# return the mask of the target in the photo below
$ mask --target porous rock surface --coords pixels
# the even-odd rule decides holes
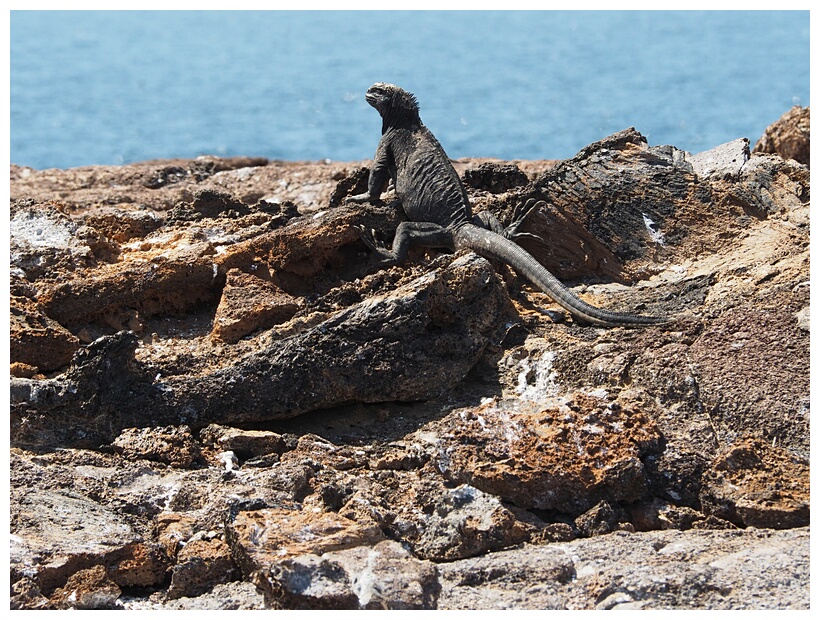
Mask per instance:
[[[415,248],[405,265],[374,271],[357,228],[373,229],[388,242],[402,215],[396,200],[345,207],[344,196],[364,190],[367,163],[289,163],[246,158],[155,161],[123,166],[40,171],[11,166],[11,376],[10,395],[11,607],[25,609],[510,609],[809,608],[809,171],[796,157],[752,152],[744,138],[695,155],[667,146],[651,146],[632,128],[584,148],[575,158],[559,162],[455,161],[477,210],[488,209],[505,222],[516,205],[532,197],[548,203],[524,228],[547,242],[522,241],[536,258],[596,306],[675,316],[669,325],[641,329],[599,328],[579,324],[509,270],[466,251],[455,255]]]
[[[810,168],[810,107],[795,106],[780,119],[768,127],[761,138],[755,146],[754,153],[770,153],[777,154],[786,159],[794,159]]]

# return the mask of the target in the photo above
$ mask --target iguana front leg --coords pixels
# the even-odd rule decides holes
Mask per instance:
[[[369,191],[364,193],[347,197],[345,200],[345,203],[356,203],[371,202],[380,199],[381,192],[375,196],[371,196]],[[385,192],[388,193],[394,190],[394,184],[392,180],[388,182]]]
[[[392,155],[388,145],[382,137],[374,159],[374,163],[370,171],[368,181],[368,190],[364,193],[348,197],[345,201],[347,203],[360,203],[378,200],[390,180],[395,184],[395,171],[391,170]]]

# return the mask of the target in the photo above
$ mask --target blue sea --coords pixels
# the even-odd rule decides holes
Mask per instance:
[[[288,160],[359,160],[372,157],[380,134],[380,119],[362,95],[376,81],[392,82],[418,95],[423,120],[453,158],[555,159],[571,157],[587,144],[634,125],[653,144],[670,144],[695,153],[743,136],[755,143],[766,127],[795,105],[809,106],[809,11],[743,12],[582,12],[371,12],[367,11],[209,12],[91,12],[13,11],[10,18],[10,161],[37,168],[126,163],[155,158],[246,155]]]

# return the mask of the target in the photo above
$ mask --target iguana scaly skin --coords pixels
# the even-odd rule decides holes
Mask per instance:
[[[469,199],[458,175],[437,139],[421,122],[417,100],[413,95],[394,85],[377,83],[368,89],[365,98],[380,114],[383,120],[381,137],[370,173],[367,192],[347,198],[348,203],[377,200],[391,179],[408,219],[397,227],[391,251],[377,243],[372,234],[360,230],[361,239],[380,257],[379,265],[394,265],[405,258],[410,245],[455,249],[468,248],[484,256],[506,262],[574,316],[589,323],[608,326],[625,325],[647,325],[667,322],[666,318],[613,312],[595,307],[581,300],[513,240],[530,234],[517,232],[529,214],[545,203],[531,200],[516,212],[512,225],[504,229],[493,216],[486,214],[473,215]]]

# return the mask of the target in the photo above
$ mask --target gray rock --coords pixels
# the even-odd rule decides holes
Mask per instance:
[[[496,498],[468,485],[462,485],[453,489],[447,490],[421,528],[423,534],[414,545],[414,551],[419,556],[438,561],[447,561],[473,556],[518,544],[528,538],[528,533],[517,521],[513,513]]]
[[[325,554],[326,558],[337,563],[343,567],[350,581],[350,585],[358,600],[359,607],[363,609],[435,609],[439,590],[436,565],[428,561],[419,560],[411,554],[400,544],[394,541],[382,541],[371,547],[358,547]]]
[[[177,599],[168,599],[164,594],[160,592],[145,598],[130,596],[122,596],[119,601],[120,605],[127,610],[258,610],[265,609],[264,597],[252,583],[242,581],[215,585],[210,591],[195,597],[181,597]]]
[[[11,528],[10,566],[12,584],[23,577],[35,578],[41,591],[47,593],[64,584],[70,575],[80,570],[100,564],[110,564],[119,556],[128,555],[128,550],[140,541],[140,537],[133,529],[124,516],[113,510],[76,493],[35,489],[12,503],[13,521]]]
[[[91,248],[81,241],[81,227],[69,217],[50,204],[36,206],[25,201],[12,205],[10,224],[10,260],[12,265],[21,268],[32,281],[49,270],[58,267],[74,269],[94,262],[94,255]]]
[[[810,306],[807,305],[799,311],[796,315],[797,323],[799,328],[806,332],[810,332]]]
[[[809,532],[807,528],[785,531],[761,530],[617,533],[560,544],[530,546],[440,565],[442,592],[439,598],[439,609],[759,609],[809,609]]]
[[[435,609],[439,589],[436,566],[432,563],[418,560],[395,541],[381,541],[372,546],[358,546],[318,555],[308,554],[292,557],[276,563],[265,573],[265,590],[268,597],[268,605],[275,607],[309,609]]]
[[[43,596],[35,578],[24,576],[11,585],[10,605],[10,609],[14,610],[19,609],[43,609],[48,607],[49,603],[47,598]]]
[[[741,168],[750,158],[749,142],[748,138],[741,138],[718,146],[706,151],[686,157],[698,176],[705,179],[739,179]]]
[[[350,577],[340,564],[324,556],[302,555],[287,559],[271,566],[266,576],[265,591],[267,605],[274,608],[295,609],[358,609],[358,598],[353,590]]]

